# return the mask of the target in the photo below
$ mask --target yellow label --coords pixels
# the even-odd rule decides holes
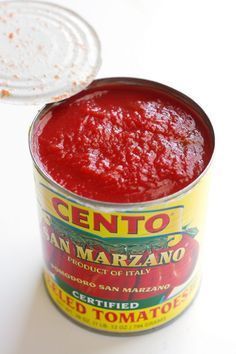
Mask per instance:
[[[45,282],[50,296],[60,309],[74,320],[89,327],[109,332],[124,333],[144,331],[154,328],[168,322],[179,315],[187,307],[188,307],[194,298],[198,289],[199,283],[199,277],[197,276],[186,286],[184,290],[179,292],[178,294],[158,305],[143,309],[125,310],[118,310],[108,309],[92,306],[85,302],[80,301],[63,290],[53,279],[49,273],[45,272]]]
[[[196,294],[200,279],[201,245],[205,212],[205,199],[208,186],[208,173],[191,190],[175,199],[156,205],[137,205],[120,210],[105,205],[101,206],[95,203],[85,204],[81,201],[72,198],[48,182],[36,172],[35,176],[40,214],[40,222],[46,267],[45,280],[50,295],[61,310],[76,321],[95,329],[111,332],[122,333],[144,331],[164,324],[177,316],[187,308]]]
[[[38,193],[40,205],[44,211],[57,218],[69,225],[77,229],[97,235],[104,238],[121,236],[124,237],[151,236],[155,234],[162,235],[174,233],[178,233],[182,228],[182,220],[183,206],[179,205],[168,208],[145,209],[140,212],[135,211],[129,212],[112,212],[107,213],[84,206],[74,202],[64,197],[43,183],[38,184]]]

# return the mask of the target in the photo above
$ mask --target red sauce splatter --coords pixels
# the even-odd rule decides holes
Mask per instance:
[[[10,96],[10,92],[7,90],[4,89],[0,90],[0,96],[1,98],[8,97]]]
[[[15,38],[14,37],[14,32],[13,34],[12,32],[8,34],[8,38],[11,39]]]
[[[200,116],[192,109],[169,94],[164,94],[148,87],[120,85],[107,85],[88,89],[53,107],[41,118],[35,131],[34,140],[34,146],[36,158],[44,171],[55,181],[65,188],[81,196],[101,201],[116,202],[143,202],[167,196],[180,190],[196,179],[202,172],[208,163],[213,152],[213,145],[209,129]]]

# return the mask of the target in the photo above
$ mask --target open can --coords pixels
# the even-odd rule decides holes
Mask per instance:
[[[100,41],[92,27],[75,12],[57,5],[45,2],[20,0],[0,2],[0,23],[1,49],[6,59],[0,61],[0,72],[4,73],[4,79],[0,84],[0,98],[3,102],[19,104],[48,104],[39,112],[30,129],[29,140],[30,149],[33,161],[45,265],[45,283],[51,297],[57,306],[68,316],[80,324],[92,329],[115,334],[133,334],[148,331],[159,327],[171,321],[179,315],[191,304],[198,290],[201,276],[201,246],[211,158],[202,173],[189,185],[176,193],[160,199],[137,203],[112,203],[95,201],[81,197],[67,190],[50,178],[40,165],[37,156],[37,147],[34,140],[39,124],[45,113],[55,105],[87,88],[118,84],[151,88],[182,103],[197,116],[208,132],[208,142],[212,148],[211,155],[214,149],[214,133],[209,119],[200,107],[188,97],[173,89],[155,82],[129,78],[114,78],[94,80],[101,64],[100,53]]]
[[[44,278],[49,295],[62,312],[80,324],[99,331],[116,334],[132,334],[149,331],[166,324],[177,317],[191,304],[197,293],[201,278],[201,250],[205,209],[211,159],[208,165],[199,177],[186,187],[178,192],[166,197],[148,202],[134,203],[115,203],[101,202],[81,197],[65,189],[50,178],[42,169],[37,160],[34,139],[41,118],[57,102],[45,106],[36,117],[30,129],[29,140],[30,149],[33,160],[45,264]],[[204,111],[192,100],[174,89],[152,81],[128,78],[107,78],[93,81],[89,88],[105,84],[139,85],[155,89],[181,101],[197,114],[208,129],[213,155],[214,145],[214,134],[212,126]]]

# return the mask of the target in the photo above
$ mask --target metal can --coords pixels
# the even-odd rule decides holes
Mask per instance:
[[[208,187],[210,162],[201,175],[193,182],[183,189],[176,193],[161,199],[138,203],[109,203],[86,199],[66,190],[47,176],[36,161],[33,140],[35,130],[40,119],[54,104],[49,104],[40,111],[30,128],[29,141],[30,149],[34,164],[34,170],[45,264],[44,278],[49,295],[58,307],[68,316],[80,324],[99,331],[116,334],[133,334],[148,331],[159,327],[176,318],[191,304],[197,293],[201,277],[201,246],[205,213],[206,198]],[[211,141],[214,148],[214,134],[212,126],[204,111],[192,100],[178,91],[155,82],[128,78],[98,79],[91,84],[98,86],[105,82],[114,83],[120,82],[135,85],[147,85],[167,93],[184,102],[201,117],[208,128]]]

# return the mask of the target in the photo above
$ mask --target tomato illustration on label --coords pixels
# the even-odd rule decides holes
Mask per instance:
[[[183,247],[181,248],[185,249],[185,253],[183,259],[179,262],[169,264],[168,266],[165,270],[168,274],[170,283],[175,287],[180,285],[186,282],[191,275],[195,267],[198,258],[199,250],[199,245],[197,241],[189,234],[183,234],[183,237],[181,241],[178,245],[178,247]]]
[[[184,227],[176,244],[170,246],[171,237],[167,236],[160,236],[149,240],[137,238],[125,242],[121,240],[110,243],[106,240],[101,240],[91,236],[83,235],[50,216],[46,215],[42,220],[41,225],[43,237],[44,256],[48,269],[59,278],[75,289],[88,295],[108,300],[130,301],[141,300],[161,295],[160,300],[167,298],[174,288],[183,284],[191,277],[197,262],[199,250],[199,244],[194,238],[199,231],[195,228]]]

